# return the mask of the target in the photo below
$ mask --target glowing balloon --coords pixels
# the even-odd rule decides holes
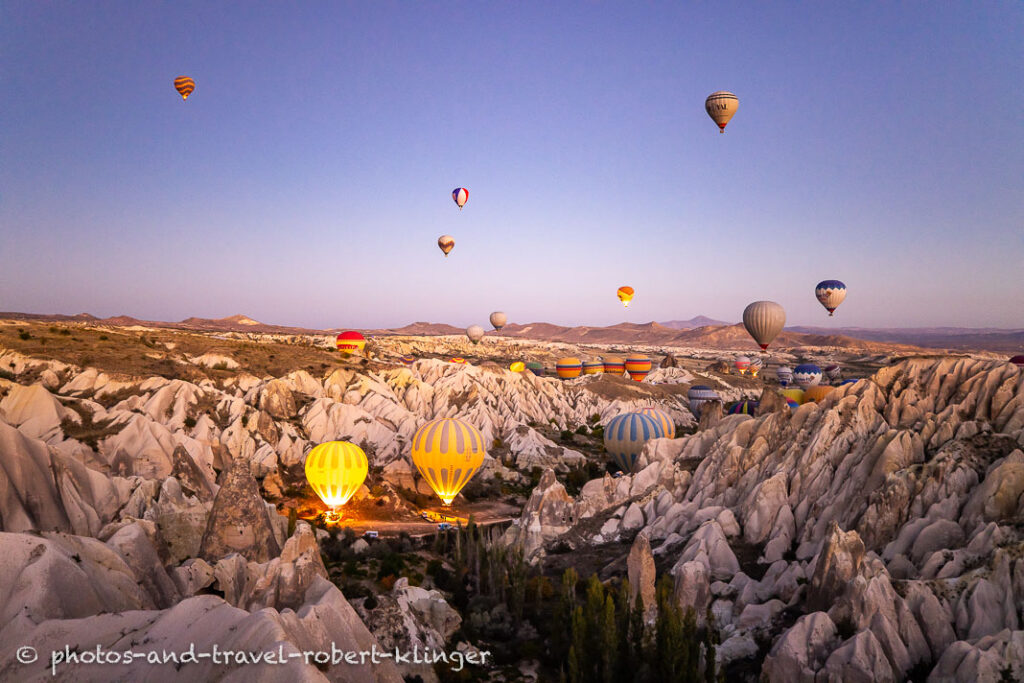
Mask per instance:
[[[717,392],[705,385],[693,385],[688,391],[687,396],[690,410],[696,418],[700,418],[703,406],[711,402],[721,400]]]
[[[412,442],[412,460],[423,477],[445,505],[449,505],[482,465],[486,452],[483,436],[475,427],[458,419],[450,418],[439,418],[426,423],[415,432]]]
[[[786,387],[793,381],[793,373],[792,369],[786,366],[780,366],[776,371],[777,377],[781,386]]]
[[[763,360],[758,357],[754,357],[750,362],[748,367],[748,371],[753,377],[757,377],[759,371],[763,368],[764,364]]]
[[[507,317],[505,313],[500,311],[495,311],[490,314],[489,321],[495,330],[500,330],[507,322]]]
[[[453,249],[455,245],[455,241],[453,237],[449,235],[443,235],[437,239],[437,244],[446,257]]]
[[[538,362],[534,361],[526,362],[526,369],[530,370],[534,375],[539,376],[543,376],[544,372],[544,368],[542,364]]]
[[[180,76],[175,79],[174,84],[175,89],[177,90],[184,100],[187,100],[188,96],[195,90],[195,81],[190,77],[184,76]]]
[[[656,422],[648,416],[637,413],[627,413],[612,418],[604,428],[604,444],[609,457],[625,472],[632,472],[637,460],[647,441],[653,438],[660,438],[661,432]]]
[[[820,368],[813,364],[801,364],[796,367],[793,374],[795,382],[802,388],[806,390],[808,387],[816,385],[820,383],[822,376]]]
[[[365,348],[366,340],[362,334],[354,331],[347,331],[338,335],[336,341],[336,345],[339,352],[343,355],[347,357],[354,353],[361,352]]]
[[[640,415],[645,415],[651,418],[658,426],[662,437],[667,438],[675,438],[675,425],[672,419],[667,413],[662,410],[654,408],[645,408],[639,411]]]
[[[758,405],[758,401],[748,400],[741,400],[729,407],[728,414],[736,414],[755,415]]]
[[[567,357],[558,360],[556,364],[556,372],[559,377],[564,379],[575,378],[581,374],[583,365],[579,358],[571,357]]]
[[[604,362],[599,360],[592,360],[583,362],[583,374],[587,375],[592,374],[599,374],[604,372]]]
[[[513,372],[518,373],[522,372],[526,369],[526,365],[521,361],[517,361],[510,364],[509,369]]]
[[[622,303],[627,308],[635,293],[633,288],[629,286],[623,286],[617,289],[617,296]]]
[[[741,356],[736,358],[734,362],[735,367],[741,375],[745,374],[749,367],[751,362],[750,358],[745,356]]]
[[[815,295],[819,302],[828,310],[830,317],[833,316],[835,309],[842,303],[846,296],[847,290],[846,285],[840,281],[836,280],[826,280],[818,283],[815,289]]]
[[[400,357],[400,361],[401,361],[403,365],[410,366],[415,362],[416,358],[415,355],[407,354]]]
[[[748,305],[743,312],[743,321],[745,328],[758,345],[765,351],[772,341],[782,330],[785,324],[786,317],[784,309],[779,304],[769,301],[757,301]]]
[[[478,344],[484,336],[485,332],[481,326],[477,325],[471,325],[466,330],[466,335],[473,344]]]
[[[624,364],[625,370],[629,375],[632,380],[639,382],[644,380],[650,372],[652,368],[652,363],[651,359],[645,356],[636,355],[627,357]]]
[[[725,128],[735,113],[738,107],[738,99],[733,93],[725,91],[718,91],[706,97],[705,108],[707,113],[720,128],[720,133],[724,133]]]
[[[452,196],[453,200],[461,211],[468,200],[468,189],[459,187],[452,191]]]
[[[342,441],[333,441],[318,445],[307,455],[304,468],[307,481],[324,503],[332,509],[347,502],[358,490],[363,483],[368,473],[368,460],[363,450],[357,445]]]

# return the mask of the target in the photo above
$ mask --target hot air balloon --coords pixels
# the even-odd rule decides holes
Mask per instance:
[[[662,438],[675,438],[675,425],[671,417],[665,411],[655,408],[645,408],[639,411],[640,415],[645,415],[651,418],[658,425]]]
[[[777,368],[776,373],[778,379],[781,386],[786,387],[793,381],[793,370],[787,366],[781,366]]]
[[[845,379],[840,382],[840,386],[855,383],[859,381],[859,379],[853,378],[847,378],[849,379]]]
[[[466,330],[466,337],[474,344],[478,344],[485,334],[484,329],[478,325],[470,325]]]
[[[597,360],[590,360],[583,363],[583,375],[599,374],[604,372],[604,365],[603,361]]]
[[[426,423],[415,432],[412,442],[412,460],[419,472],[447,507],[452,501],[480,467],[486,454],[483,436],[475,427],[458,419],[450,418],[439,418]]]
[[[519,373],[524,371],[526,367],[525,363],[521,361],[517,361],[510,364],[509,368],[512,372]]]
[[[466,359],[462,357],[454,357],[450,359],[450,362],[456,364],[468,364]]]
[[[724,133],[725,128],[735,113],[738,107],[738,99],[733,93],[725,91],[718,91],[706,97],[705,108],[707,113],[720,128],[720,133]]]
[[[616,356],[607,356],[603,358],[603,367],[604,373],[620,376],[625,372],[625,361],[622,357]]]
[[[449,235],[443,235],[438,238],[437,244],[446,257],[453,249],[455,245],[455,241],[453,237]]]
[[[827,396],[827,395],[836,388],[829,385],[813,385],[806,388],[804,394],[804,402],[818,402]]]
[[[604,428],[604,444],[609,457],[625,472],[632,472],[637,459],[641,453],[646,442],[653,438],[660,438],[661,434],[660,429],[655,421],[648,416],[637,413],[627,413],[612,418]]]
[[[748,371],[753,377],[757,377],[758,374],[763,367],[764,363],[762,359],[758,357],[754,357],[756,358],[751,359],[748,369]]]
[[[833,383],[838,381],[841,377],[841,367],[837,364],[832,364],[825,367],[823,372],[828,378]]]
[[[368,470],[368,460],[363,450],[357,445],[342,441],[333,441],[318,445],[307,455],[304,466],[306,478],[311,487],[326,505],[331,508],[332,515],[336,515],[336,508],[346,503],[358,490],[365,480]]]
[[[640,382],[644,380],[650,372],[652,368],[652,362],[649,357],[640,355],[626,357],[625,363],[625,370],[629,375],[632,380]]]
[[[828,310],[830,317],[834,315],[834,310],[842,303],[845,298],[847,291],[846,285],[842,282],[837,280],[825,280],[818,283],[815,289],[815,295],[819,302]]]
[[[806,390],[808,387],[816,385],[820,383],[822,376],[820,368],[813,364],[801,364],[796,367],[793,374],[795,382],[802,388]]]
[[[543,376],[544,372],[544,368],[542,364],[538,362],[534,361],[526,362],[526,369],[530,370],[534,375],[539,376]]]
[[[360,333],[353,331],[345,331],[337,336],[336,343],[337,348],[340,353],[347,357],[354,353],[360,352],[364,349],[366,342],[365,337]]]
[[[693,385],[688,391],[687,396],[690,410],[696,418],[700,418],[702,409],[705,404],[715,401],[720,401],[720,398],[716,391],[704,385]]]
[[[745,374],[749,367],[751,363],[751,359],[746,356],[740,356],[734,360],[734,365],[741,375]]]
[[[779,392],[786,398],[787,402],[792,402],[799,406],[804,402],[804,390],[797,388],[788,388]]]
[[[623,286],[618,288],[617,292],[617,296],[622,303],[624,307],[627,307],[634,296],[634,289],[629,286]]]
[[[1017,355],[1010,358],[1009,361],[1011,363],[1019,366],[1024,367],[1024,355]]]
[[[400,356],[400,361],[403,365],[410,366],[415,362],[416,358],[415,356],[410,354]]]
[[[490,314],[489,321],[495,330],[500,330],[507,322],[507,317],[505,313],[500,311],[495,311]]]
[[[175,88],[181,96],[183,100],[187,100],[188,96],[195,90],[195,82],[191,77],[185,76],[179,76],[174,81],[174,86]]]
[[[728,414],[736,414],[755,415],[758,405],[758,401],[748,400],[745,399],[737,402],[730,406],[728,410]]]
[[[453,190],[452,195],[453,200],[461,211],[468,200],[468,189],[460,187]]]
[[[567,357],[558,360],[556,364],[556,372],[559,377],[563,379],[578,378],[582,371],[583,364],[579,358],[571,357]]]
[[[784,309],[779,304],[769,301],[757,301],[748,305],[743,312],[743,321],[745,328],[762,350],[766,350],[768,346],[783,329],[786,318]]]

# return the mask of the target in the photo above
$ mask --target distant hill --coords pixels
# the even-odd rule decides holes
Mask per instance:
[[[730,325],[732,323],[713,319],[703,315],[699,315],[688,320],[676,320],[658,323],[664,327],[680,330],[687,329],[693,329],[701,327]]]
[[[983,350],[1012,354],[1024,352],[1024,329],[935,327],[931,328],[872,328],[850,327],[830,328],[803,326],[794,326],[785,330],[808,334],[839,334],[877,342],[911,344],[919,347],[967,350]]]

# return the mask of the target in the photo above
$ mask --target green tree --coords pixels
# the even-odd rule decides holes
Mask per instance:
[[[603,683],[614,683],[618,678],[618,651],[619,645],[615,604],[611,595],[607,595],[605,600],[601,642],[602,655],[601,662]]]

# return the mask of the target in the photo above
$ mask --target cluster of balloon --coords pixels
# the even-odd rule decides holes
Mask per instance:
[[[633,381],[642,382],[650,372],[652,368],[652,360],[646,356],[637,355],[627,357],[623,367]]]
[[[822,374],[820,368],[813,364],[800,364],[794,370],[793,377],[798,386],[806,390],[808,387],[817,385],[821,382]]]
[[[804,391],[804,402],[818,402],[827,396],[827,395],[836,388],[830,385],[822,385],[821,384],[808,386]]]
[[[589,360],[584,362],[582,370],[584,375],[596,374],[600,374],[604,372],[604,362],[600,360]]]
[[[736,414],[755,415],[758,405],[758,401],[748,400],[741,400],[730,406],[728,410],[728,414]]]
[[[700,418],[703,406],[708,403],[721,400],[717,392],[705,385],[692,385],[688,391],[687,396],[690,410],[696,418]]]
[[[833,316],[835,309],[842,303],[846,296],[847,288],[843,282],[836,280],[825,280],[816,284],[815,295],[818,300],[828,311],[830,317]]]
[[[415,356],[410,354],[400,356],[400,361],[403,365],[407,366],[411,366],[415,362],[416,358]]]
[[[668,438],[675,438],[675,423],[667,413],[662,410],[654,408],[643,408],[639,413],[647,416],[654,420],[661,430],[663,437]]]
[[[511,363],[509,367],[510,370],[515,373],[519,373],[523,372],[526,368],[526,364],[521,361],[516,361]]]
[[[500,330],[507,324],[507,317],[505,313],[501,311],[495,311],[490,314],[489,319],[492,326],[495,330]]]
[[[777,368],[776,373],[780,385],[784,387],[788,386],[793,380],[793,370],[787,366],[781,366]]]
[[[544,372],[544,366],[539,362],[531,361],[526,363],[526,369],[533,373],[534,375],[539,376],[543,376]]]
[[[1018,366],[1024,367],[1024,355],[1015,355],[1009,359],[1009,362]]]
[[[824,373],[828,378],[831,382],[835,383],[839,381],[842,373],[841,368],[838,364],[832,364],[824,367]]]
[[[720,133],[724,133],[725,128],[735,113],[738,107],[738,99],[733,93],[725,91],[718,91],[706,97],[705,108],[707,113],[720,128]]]
[[[618,298],[624,307],[628,307],[635,294],[634,289],[629,286],[623,286],[618,288],[617,293]]]
[[[195,82],[191,77],[185,76],[179,76],[174,81],[174,86],[185,102],[191,93],[195,90]]]
[[[428,484],[447,507],[479,469],[483,462],[486,452],[483,436],[475,427],[458,419],[450,418],[439,418],[426,423],[415,432],[412,441],[412,461]]]
[[[743,376],[747,371],[751,363],[751,359],[746,356],[740,356],[734,361],[734,365],[738,372]]]
[[[604,373],[616,376],[621,376],[625,370],[625,360],[618,356],[608,356],[603,358],[603,369]]]
[[[785,324],[786,316],[783,307],[777,303],[770,301],[757,301],[748,305],[743,312],[743,323],[747,331],[762,350],[766,350],[768,346],[782,330]]]
[[[786,388],[780,392],[786,399],[791,408],[799,407],[804,401],[804,390],[797,388]]]
[[[748,367],[748,371],[751,375],[751,376],[756,378],[758,374],[763,367],[764,363],[762,359],[758,357],[754,357],[750,362]]]
[[[604,443],[606,451],[611,459],[619,468],[628,473],[633,471],[637,460],[648,440],[664,436],[657,422],[649,416],[638,413],[627,413],[612,418],[604,428]]]
[[[556,364],[556,372],[558,376],[563,379],[570,379],[578,377],[582,373],[583,363],[579,358],[573,357],[566,357],[558,360]]]
[[[366,341],[365,337],[361,333],[354,331],[345,331],[338,335],[336,341],[336,345],[339,352],[346,357],[350,356],[354,353],[362,352],[365,347]]]
[[[455,245],[455,241],[453,237],[449,235],[442,235],[437,241],[438,246],[444,254],[446,258],[453,249]]]
[[[466,330],[466,336],[474,345],[479,343],[483,339],[485,332],[481,326],[477,325],[471,325]]]
[[[307,455],[304,467],[307,482],[320,498],[330,509],[327,518],[331,521],[337,521],[339,516],[337,508],[345,504],[358,490],[363,483],[368,473],[368,460],[363,450],[357,445],[342,441],[333,441],[318,445]]]

